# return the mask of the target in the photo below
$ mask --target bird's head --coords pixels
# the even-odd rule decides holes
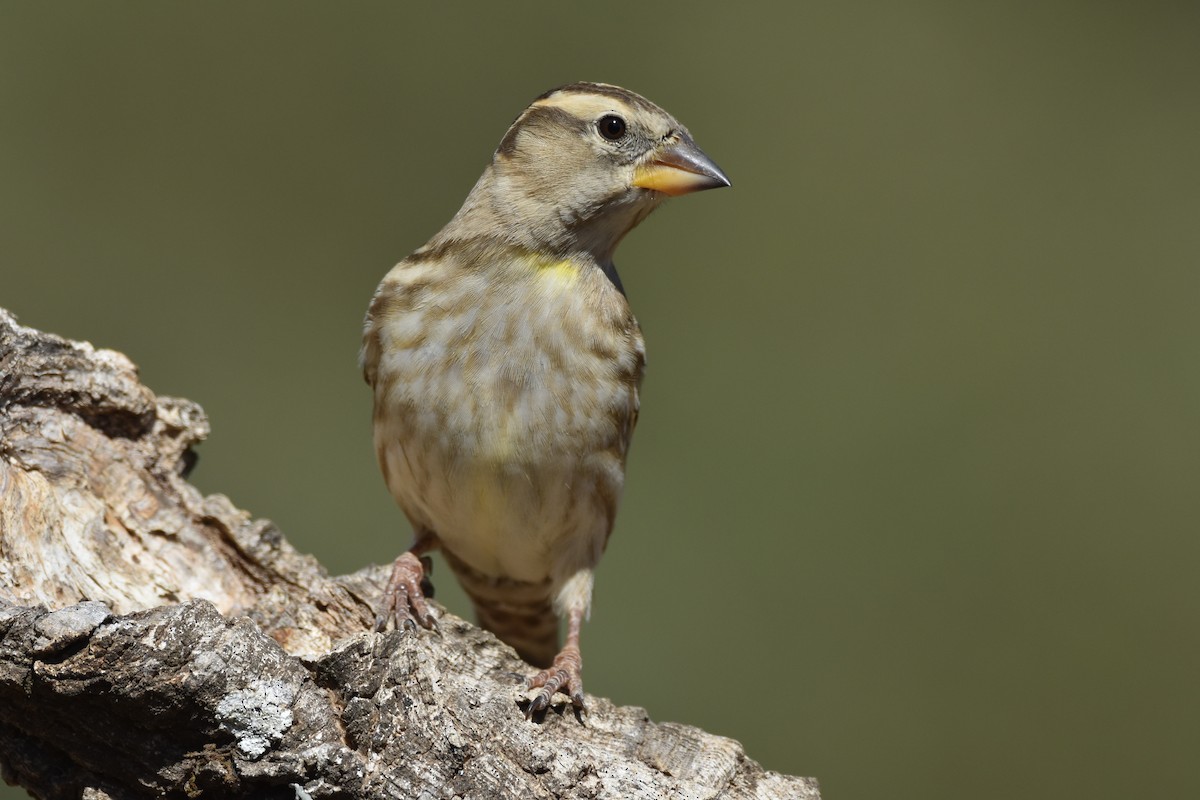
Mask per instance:
[[[511,239],[533,239],[536,246],[557,251],[586,250],[602,261],[608,260],[620,239],[666,197],[730,185],[728,178],[694,143],[687,129],[664,110],[634,92],[606,84],[576,83],[555,89],[536,99],[513,123],[497,148],[490,168],[475,190],[488,196],[473,198],[474,204],[487,203],[492,218],[509,230]]]

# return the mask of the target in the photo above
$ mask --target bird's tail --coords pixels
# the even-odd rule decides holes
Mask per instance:
[[[559,649],[559,622],[552,605],[550,582],[532,583],[492,577],[476,571],[443,548],[442,552],[458,580],[472,601],[476,614],[478,624],[514,648],[524,661],[538,668],[550,667]]]

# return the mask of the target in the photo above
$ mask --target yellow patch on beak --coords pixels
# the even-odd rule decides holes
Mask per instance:
[[[638,167],[635,172],[633,186],[661,192],[673,196],[683,195],[691,192],[713,187],[712,181],[709,177],[685,171],[674,167],[652,162]]]
[[[652,155],[649,161],[636,167],[632,186],[661,192],[674,197],[692,192],[731,185],[730,181],[715,163],[710,159],[688,138],[664,146]]]

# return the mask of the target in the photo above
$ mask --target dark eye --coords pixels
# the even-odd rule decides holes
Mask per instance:
[[[597,128],[600,134],[605,138],[611,141],[615,141],[620,139],[626,134],[626,122],[620,117],[612,114],[608,114],[600,118],[597,123]]]

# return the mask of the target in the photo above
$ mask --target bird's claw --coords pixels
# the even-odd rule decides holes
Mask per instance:
[[[389,623],[394,620],[397,630],[414,632],[420,627],[436,629],[437,623],[426,602],[422,587],[425,577],[425,568],[422,560],[410,552],[404,552],[394,563],[390,579],[384,591],[381,609],[375,621],[375,630],[379,632],[386,630]]]
[[[569,644],[555,657],[553,664],[547,669],[540,672],[529,680],[529,689],[541,689],[533,699],[525,715],[527,719],[549,708],[554,694],[560,692],[568,696],[573,706],[580,711],[586,710],[582,684],[582,662],[579,647]]]

